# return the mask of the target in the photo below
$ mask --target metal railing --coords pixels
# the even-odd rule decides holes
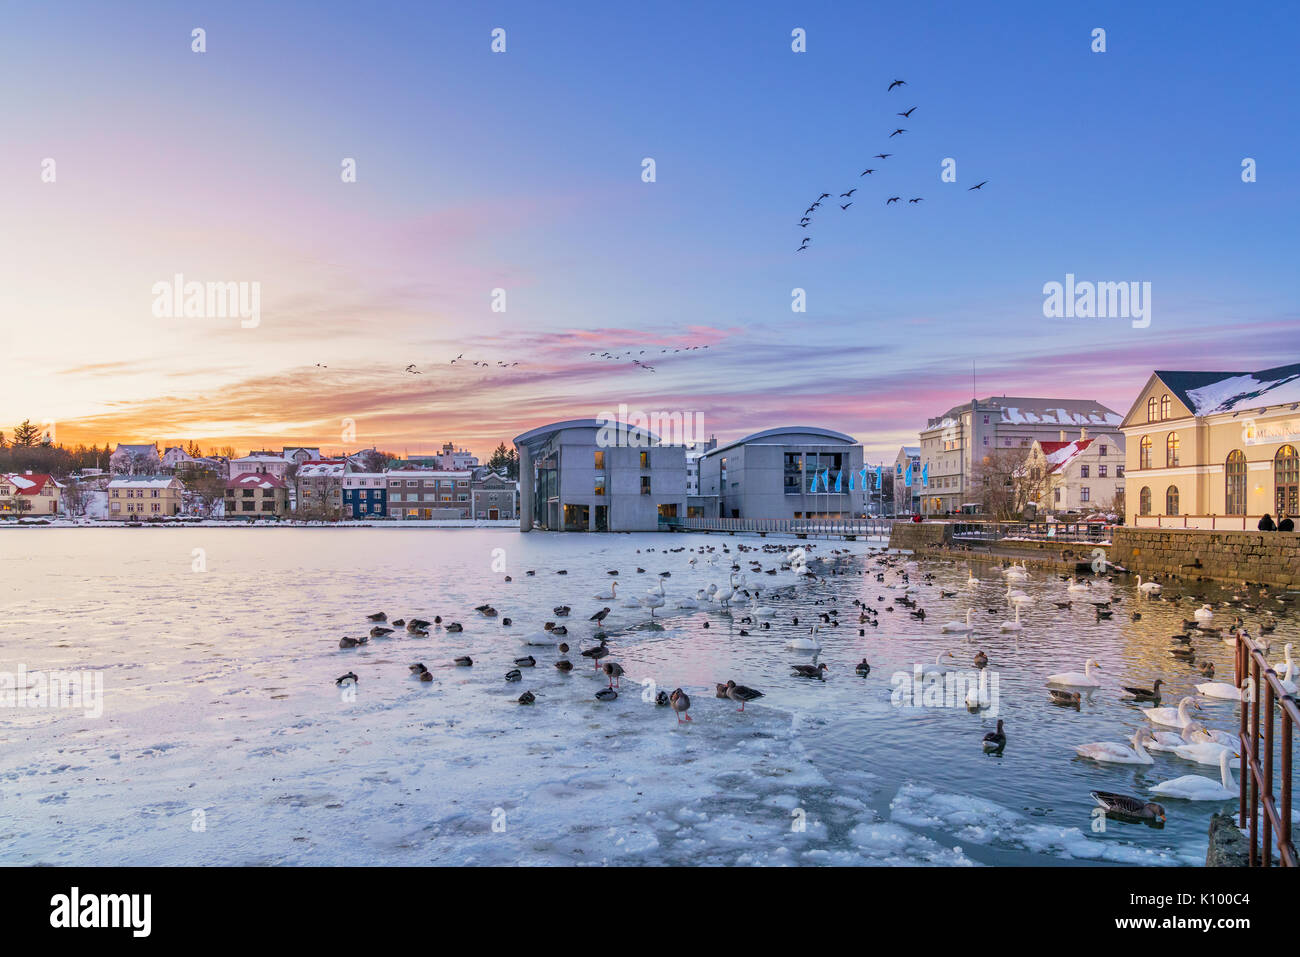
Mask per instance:
[[[1254,641],[1238,632],[1236,648],[1235,675],[1238,688],[1248,678],[1240,719],[1241,769],[1239,784],[1239,827],[1248,829],[1250,866],[1272,866],[1275,845],[1279,864],[1285,867],[1297,867],[1297,856],[1291,833],[1292,797],[1292,754],[1293,730],[1300,722],[1296,699],[1284,690],[1276,673]],[[1281,713],[1280,767],[1280,801],[1274,798],[1274,709]],[[1261,711],[1265,722],[1261,737]],[[1263,809],[1261,834],[1259,812]]]
[[[1256,530],[1261,516],[1225,515],[1201,515],[1185,514],[1183,515],[1138,515],[1134,517],[1134,527],[1143,528],[1195,529],[1200,530]]]
[[[887,519],[864,518],[846,519],[778,519],[678,517],[662,519],[662,523],[670,528],[691,531],[710,531],[804,535],[848,535],[888,539],[894,522]]]
[[[1114,526],[1100,523],[1084,523],[972,522],[953,522],[953,540],[960,542],[996,542],[1004,539],[1015,538],[1043,541],[1088,542],[1094,543],[1109,540]]]

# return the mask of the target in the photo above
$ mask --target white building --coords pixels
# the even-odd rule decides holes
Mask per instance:
[[[1123,515],[1124,463],[1124,444],[1122,436],[1104,435],[1098,438],[1090,438],[1085,427],[1078,438],[1067,441],[1065,430],[1061,431],[1057,441],[1034,441],[1025,466],[1037,476],[1046,476],[1037,505],[1040,512],[1077,512],[1086,514],[1091,512],[1112,511],[1117,515]]]
[[[149,475],[157,472],[160,466],[160,458],[155,443],[145,444],[123,444],[119,443],[110,457],[110,470],[117,474]]]

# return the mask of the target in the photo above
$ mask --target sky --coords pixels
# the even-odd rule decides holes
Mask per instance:
[[[546,422],[628,409],[688,413],[722,441],[783,424],[844,430],[864,443],[869,461],[888,460],[936,415],[977,394],[1097,399],[1123,414],[1153,369],[1253,370],[1299,361],[1300,73],[1294,67],[1300,7],[1267,3],[1243,12],[1209,4],[861,3],[56,3],[5,3],[0,61],[0,431],[24,419],[51,424],[61,442],[198,441],[203,447],[360,446],[416,455],[451,441],[480,453]],[[1081,281],[1151,283],[1151,323],[1143,329],[1122,318],[1045,318],[1043,285],[1070,275]],[[259,320],[155,315],[155,284],[188,281],[259,284]],[[823,191],[833,194],[801,229],[803,213]],[[1256,182],[1242,182],[1243,159],[1256,161]],[[206,52],[192,51],[194,28],[205,30]],[[941,181],[944,160],[955,160],[956,182]],[[491,50],[495,28],[505,30],[505,53]],[[1105,29],[1106,52],[1093,52],[1095,28]],[[806,52],[792,51],[794,29],[805,31]]]

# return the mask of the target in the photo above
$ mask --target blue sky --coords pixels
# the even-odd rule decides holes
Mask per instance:
[[[1096,398],[1123,412],[1152,367],[1256,369],[1297,360],[1297,22],[1295,7],[1234,9],[1182,4],[562,4],[153,4],[12,6],[0,47],[0,194],[20,222],[0,250],[13,271],[0,295],[0,421],[51,417],[71,436],[122,441],[193,437],[242,445],[328,440],[342,417],[357,419],[361,443],[423,450],[451,437],[480,448],[546,421],[616,406],[699,411],[723,438],[795,420],[849,431],[881,455],[969,393],[972,360],[980,392]],[[160,329],[141,290],[171,274],[262,282],[265,319],[256,331],[210,323]],[[1055,321],[1042,318],[1043,284],[1071,273],[1088,280],[1151,282],[1154,314],[1148,330],[1114,319]],[[661,358],[652,374],[587,353],[690,346],[711,348]],[[817,194],[856,188],[853,207],[819,209],[803,254],[798,219]],[[448,367],[457,352],[522,363],[505,378]],[[59,159],[59,183],[41,184],[37,164],[48,155]],[[357,158],[358,183],[340,184],[340,158]],[[27,331],[33,326],[68,330],[55,347]],[[189,31],[206,28],[208,53],[191,53]],[[489,52],[492,28],[507,30],[507,53]],[[956,159],[958,183],[939,182],[943,158]],[[790,312],[792,288],[807,290],[808,312]],[[1258,161],[1258,182],[1241,182],[1242,158]],[[509,294],[505,314],[487,308],[495,287]],[[428,370],[420,381],[394,375],[410,361]],[[1093,28],[1106,29],[1107,53],[1090,52]],[[657,182],[641,182],[641,158],[655,158]],[[807,53],[790,51],[793,28],[807,30]],[[885,207],[892,194],[926,201]]]

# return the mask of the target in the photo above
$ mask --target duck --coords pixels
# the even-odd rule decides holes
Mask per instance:
[[[536,664],[536,659],[531,655],[524,656],[514,659],[514,664],[519,667],[534,667]]]
[[[342,687],[356,685],[358,681],[358,676],[352,672],[348,672],[348,673],[336,679],[336,685]]]
[[[660,689],[655,696],[655,702],[656,706],[665,707],[670,705],[671,701],[668,693]]]
[[[399,618],[390,622],[395,627],[403,627],[406,623],[404,619]]]
[[[560,659],[555,662],[555,667],[562,672],[569,672],[572,670],[573,666],[572,662],[566,659]]]
[[[1240,687],[1224,682],[1212,682],[1200,683],[1195,686],[1199,694],[1209,697],[1230,700],[1250,700],[1247,696],[1253,687],[1248,680],[1243,680]]]
[[[1160,688],[1163,682],[1162,679],[1155,679],[1152,689],[1128,686],[1123,686],[1123,690],[1126,694],[1125,697],[1130,697],[1139,701],[1151,701],[1158,705],[1161,699]]]
[[[828,668],[827,664],[823,662],[815,666],[806,664],[795,664],[791,665],[794,676],[809,678],[816,678],[824,680],[824,673]]]
[[[360,638],[345,637],[340,638],[339,647],[342,649],[354,648],[369,642],[368,636]]]
[[[1132,747],[1116,742],[1098,742],[1075,746],[1075,750],[1080,756],[1104,763],[1143,764],[1154,764],[1154,759],[1142,748],[1147,736],[1143,729],[1138,729],[1131,738]]]
[[[801,637],[792,639],[786,643],[786,647],[793,650],[820,651],[823,647],[817,638],[819,628],[819,624],[815,623],[812,627],[809,637]]]
[[[611,581],[609,584],[609,589],[607,593],[598,594],[593,597],[597,600],[617,600],[617,582]],[[608,609],[605,609],[607,614]]]
[[[600,689],[594,694],[598,701],[611,701],[617,699],[619,692],[611,687]]]
[[[1141,575],[1136,575],[1136,586],[1138,591],[1143,594],[1150,596],[1158,595],[1161,591],[1162,587],[1159,583],[1152,581],[1143,582]]]
[[[1090,795],[1107,814],[1129,819],[1149,821],[1162,824],[1166,823],[1166,811],[1160,804],[1153,802],[1145,802],[1138,798],[1114,792],[1100,791],[1091,791]]]
[[[471,667],[473,663],[471,656],[461,656],[454,659],[454,665],[462,667]]]
[[[600,670],[600,659],[608,656],[610,652],[607,646],[605,639],[602,638],[597,646],[583,650],[579,653],[584,657],[592,659],[595,664],[596,669]]]
[[[871,670],[871,666],[865,658],[855,666],[855,670],[856,674],[865,677],[869,675]]]
[[[370,629],[369,637],[376,638],[386,636],[393,633],[394,629],[381,626],[375,626]]]
[[[529,691],[525,691],[517,700],[520,705],[530,705],[534,703],[536,699],[536,694],[531,690]]]
[[[991,732],[986,733],[983,737],[983,750],[987,753],[1000,753],[1005,747],[1007,739],[1004,730],[1004,724],[1003,719],[998,719],[996,730]]]
[[[745,703],[759,698],[764,697],[764,693],[743,685],[739,685],[733,680],[727,681],[727,696],[733,701],[740,702],[741,707],[737,710],[743,713]]]
[[[616,680],[621,688],[621,677],[624,673],[623,667],[619,664],[615,662],[605,662],[603,666],[603,671],[610,681],[610,687],[614,687]]]
[[[726,683],[716,683],[715,687],[716,691],[716,697],[719,698],[724,699],[728,698],[728,689]]]
[[[680,687],[673,691],[669,697],[671,706],[677,717],[678,725],[684,721],[689,722],[693,720],[688,713],[691,705],[689,697]]]
[[[1077,692],[1066,691],[1058,689],[1049,689],[1049,693],[1052,703],[1057,705],[1069,707],[1079,708],[1081,701],[1081,694]]]
[[[1215,671],[1214,663],[1210,661],[1203,661],[1197,666],[1197,670],[1204,676],[1208,678],[1213,678]]]
[[[971,621],[973,614],[973,608],[968,608],[964,622],[956,620],[943,623],[939,630],[944,633],[973,633],[973,627]]]
[[[1023,630],[1023,626],[1020,622],[1020,607],[1017,603],[1015,610],[1015,617],[1013,621],[1003,622],[999,625],[999,630],[1003,632],[1019,632]]]
[[[988,663],[988,656],[981,650],[976,653],[973,659],[974,666],[978,669],[984,669]]]
[[[366,616],[367,620],[374,622],[385,622],[388,620],[385,612],[378,612]]]
[[[420,618],[412,618],[406,623],[406,627],[408,630],[427,628],[431,625],[431,622]]]
[[[522,680],[522,673],[518,668],[512,669],[505,674],[505,680],[508,682],[516,682]]]
[[[1229,769],[1231,751],[1224,749],[1219,758],[1221,777],[1219,781],[1198,775],[1185,775],[1156,784],[1148,789],[1151,793],[1194,801],[1211,800],[1224,801],[1237,798],[1239,794],[1239,788]]]
[[[1054,684],[1078,687],[1100,687],[1100,681],[1093,677],[1092,672],[1093,668],[1101,670],[1103,666],[1095,659],[1089,659],[1085,664],[1085,672],[1069,672],[1050,675],[1046,681],[1050,684]]]
[[[558,617],[564,617],[569,615],[572,607],[565,605],[553,607],[553,613]]]
[[[452,622],[447,625],[445,630],[449,633],[458,633],[463,632],[463,625],[458,622]]]
[[[1141,711],[1142,715],[1149,721],[1155,724],[1182,729],[1194,723],[1188,712],[1192,707],[1200,709],[1193,697],[1183,697],[1177,708],[1155,707]]]

